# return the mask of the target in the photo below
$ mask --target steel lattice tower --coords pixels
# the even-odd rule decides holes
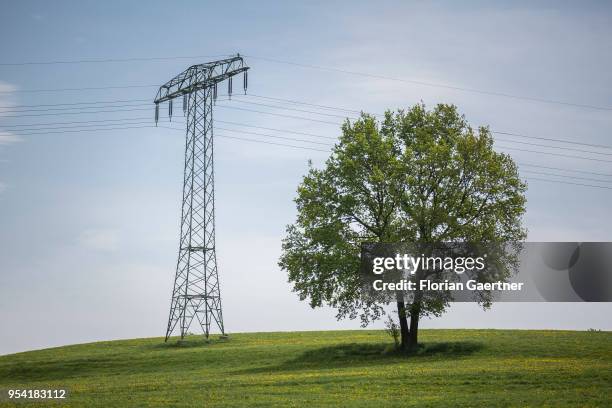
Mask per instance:
[[[156,124],[159,117],[159,104],[168,100],[169,117],[172,117],[172,102],[174,98],[183,96],[183,112],[186,117],[186,135],[181,227],[179,251],[166,335],[166,342],[178,324],[181,338],[185,336],[195,318],[208,339],[213,321],[225,336],[215,244],[214,157],[213,119],[213,103],[217,95],[217,84],[228,79],[228,94],[232,94],[232,76],[244,72],[243,84],[246,92],[248,68],[240,55],[228,59],[192,66],[159,88],[155,101],[156,107],[155,116]]]

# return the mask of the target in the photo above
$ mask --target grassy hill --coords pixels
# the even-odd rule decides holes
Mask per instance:
[[[215,340],[208,344],[194,335],[181,344],[166,344],[159,338],[91,343],[16,354],[0,357],[0,388],[68,388],[71,392],[66,406],[122,407],[127,406],[243,406],[254,407],[352,406],[361,407],[402,406],[610,406],[612,391],[612,332],[465,330],[423,330],[421,339],[424,345],[416,355],[406,356],[389,351],[390,339],[383,331],[347,331],[233,334],[229,340]],[[35,402],[17,405],[36,406]]]

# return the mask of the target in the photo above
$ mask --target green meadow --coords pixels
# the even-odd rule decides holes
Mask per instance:
[[[145,407],[305,407],[385,407],[432,406],[499,407],[552,406],[599,407],[612,405],[612,332],[485,330],[423,330],[420,339],[422,346],[410,355],[399,354],[393,350],[391,338],[382,331],[353,331],[291,332],[233,334],[226,340],[215,338],[206,343],[200,336],[190,336],[185,341],[164,343],[162,338],[152,338],[92,343],[0,356],[0,388],[37,389],[62,388],[70,390],[68,399],[62,402],[0,402],[0,406]]]

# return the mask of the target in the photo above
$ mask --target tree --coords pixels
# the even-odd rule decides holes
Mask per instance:
[[[361,317],[363,327],[382,316],[384,305],[363,296],[359,276],[361,242],[416,242],[425,244],[446,241],[492,242],[519,241],[527,236],[521,222],[525,209],[525,185],[519,178],[517,167],[508,155],[494,151],[492,135],[486,126],[474,131],[454,105],[440,104],[428,112],[424,104],[418,104],[407,111],[387,112],[381,124],[371,115],[363,114],[353,123],[347,120],[342,127],[342,135],[322,169],[311,167],[298,188],[295,200],[298,214],[295,223],[288,226],[279,265],[287,272],[294,291],[313,308],[328,305],[337,309],[337,319]],[[444,312],[452,298],[445,296],[434,297],[415,292],[411,298],[398,297],[396,303],[400,325],[401,347],[406,350],[417,345],[419,318],[430,315],[437,316]],[[485,295],[480,303],[485,307],[490,306],[490,299]]]

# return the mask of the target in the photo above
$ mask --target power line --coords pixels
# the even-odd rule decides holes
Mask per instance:
[[[585,153],[612,156],[612,153],[601,152],[597,152],[588,150],[584,150],[575,148],[559,146],[555,146],[543,144],[526,142],[519,141],[508,139],[503,139],[505,138],[499,139],[499,138],[495,141],[499,140],[499,141],[531,146],[542,147],[565,150],[580,152]]]
[[[7,113],[39,112],[60,111],[65,111],[74,110],[76,107],[60,107],[58,108],[30,109],[7,110],[0,110],[0,115]],[[79,106],[75,109],[97,109],[127,107],[146,106],[150,106],[150,104],[145,105],[141,103],[131,103],[129,104],[118,104],[120,105],[111,104],[100,106],[101,105],[87,106]]]
[[[220,107],[231,109],[235,109],[277,116],[304,120],[317,122],[335,125],[340,127],[340,123],[326,121],[298,116],[280,114],[278,113],[261,111],[244,108],[237,107],[226,105],[217,105]],[[506,140],[506,142],[511,143],[515,143],[531,145],[550,148],[554,148],[581,152],[585,153],[600,154],[610,155],[608,153],[604,153],[581,150],[581,149],[568,148],[555,146],[536,144],[526,143],[528,142],[510,141]],[[602,160],[593,158],[588,158],[580,156],[562,155],[560,157],[566,157],[597,161],[610,162],[606,160]],[[549,152],[533,151],[533,150],[529,152],[535,153],[539,153],[553,155],[561,155]],[[509,149],[520,150],[516,148],[511,148]],[[522,151],[528,151],[527,149]]]
[[[570,144],[601,148],[612,149],[612,145],[595,144],[572,141],[565,139],[550,138],[535,136],[521,134],[519,133],[491,130],[491,133],[504,135],[524,138],[544,140]],[[251,94],[248,94],[243,96],[274,100],[296,104],[301,104],[314,107],[319,107],[323,109],[331,109],[356,113],[361,113],[361,111],[344,108],[329,106],[331,105],[321,105],[305,102],[289,99],[278,98]],[[383,117],[385,114],[377,113],[369,113],[373,116],[378,117]],[[237,96],[243,97],[241,94]],[[281,109],[283,107],[276,107]]]
[[[608,177],[612,177],[612,174],[608,173],[602,173],[580,170],[572,169],[547,166],[528,163],[521,162],[517,162],[518,166],[523,166],[540,168],[570,172],[574,172],[578,173],[595,175],[599,176]]]
[[[150,61],[162,61],[180,59],[210,58],[217,58],[226,57],[229,55],[201,55],[199,56],[185,56],[163,57],[151,57],[129,58],[119,58],[97,59],[64,60],[52,61],[21,62],[0,63],[0,66],[15,66],[38,65],[74,64],[93,63],[106,63],[127,62]]]
[[[300,149],[307,150],[322,152],[329,152],[329,150],[325,150],[301,146],[291,145],[280,143],[271,142],[254,139],[236,137],[224,135],[217,135],[216,133],[215,137],[220,137],[251,142],[255,143],[259,143]],[[612,189],[612,187],[603,186],[579,183],[569,182],[560,180],[546,179],[534,177],[531,177],[527,180],[532,180],[550,182],[580,186],[603,189]],[[161,126],[159,127],[178,131],[182,131],[182,129]],[[598,180],[590,179],[589,180],[597,182],[606,182]],[[553,176],[566,177],[562,175],[555,175]]]
[[[215,137],[219,137],[238,140],[246,141],[265,144],[280,146],[294,148],[298,149],[315,151],[328,153],[330,150],[326,150],[309,147],[292,145],[281,143],[271,142],[254,139],[236,137],[232,136],[222,135],[215,134]],[[177,131],[183,131],[183,129],[179,129],[171,127],[159,126],[160,128],[169,129]]]
[[[567,155],[559,153],[546,152],[533,150],[516,148],[504,146],[498,146],[498,147],[511,150],[527,152],[532,153],[542,154],[554,156],[567,158],[578,159],[593,161],[608,163],[612,163],[612,161],[608,160],[594,158],[590,158],[581,156]]]
[[[245,97],[252,97],[270,100],[282,102],[286,102],[294,104],[305,105],[324,109],[344,111],[359,114],[362,112],[358,110],[336,107],[328,105],[323,105],[294,100],[267,96],[258,95],[249,93],[245,95],[236,95],[241,98]]]
[[[295,66],[305,68],[372,78],[381,79],[404,83],[408,83],[423,86],[440,88],[463,92],[499,97],[530,101],[534,102],[610,111],[612,107],[589,104],[585,104],[551,99],[526,96],[459,86],[402,78],[398,78],[385,75],[362,72],[333,67],[300,63],[273,58],[250,55],[247,57],[273,63]],[[201,55],[195,56],[151,57],[127,58],[87,59],[69,60],[14,62],[0,63],[0,66],[52,65],[61,64],[103,63],[126,62],[151,61],[162,61],[180,59],[213,58],[225,57],[228,55]],[[50,92],[109,89],[137,87],[152,87],[157,85],[134,85],[128,86],[51,89],[0,91],[0,93],[27,92]]]
[[[28,135],[42,134],[53,133],[62,133],[62,131],[79,132],[86,132],[92,129],[88,128],[104,128],[116,126],[121,125],[143,125],[148,124],[149,126],[153,126],[150,119],[146,121],[140,121],[124,123],[93,124],[87,125],[66,126],[56,127],[47,127],[28,129],[20,129],[20,130],[28,133],[19,133],[17,134],[23,136]]]
[[[31,108],[44,107],[67,106],[83,105],[102,104],[127,103],[138,102],[147,102],[151,103],[151,98],[146,98],[144,99],[130,99],[95,101],[87,101],[64,103],[41,104],[29,105],[18,105],[0,106],[0,109],[5,108]],[[228,94],[220,94],[219,97],[228,97]],[[232,95],[235,96],[241,96],[243,95],[237,94]]]
[[[284,147],[328,153],[329,149],[325,150],[311,147],[293,145],[282,143],[272,142],[263,140],[216,134],[215,137],[217,137],[270,145],[274,145]],[[606,189],[612,189],[612,187],[570,182],[567,181],[529,177],[529,180],[545,181],[550,182],[595,188]],[[129,126],[110,128],[105,128],[87,129],[86,132],[112,131],[117,130],[123,130],[151,128],[156,128],[152,125],[146,126]],[[301,142],[313,143],[325,145],[326,144],[301,139],[297,139],[264,134],[260,134],[253,132],[245,132],[229,129],[222,130],[238,133],[255,134],[264,137],[268,137],[279,138]],[[563,177],[577,179],[582,179],[594,182],[600,182],[608,183],[612,181],[600,180],[549,173],[536,172],[527,170],[525,172],[552,176],[557,177]],[[35,135],[65,133],[82,133],[84,130],[61,130],[61,131],[26,133],[22,135]],[[157,126],[160,128],[183,132],[185,130],[166,126]],[[564,169],[558,169],[560,170],[571,171]],[[331,148],[333,145],[327,145]],[[603,175],[599,173],[592,173]]]
[[[491,130],[491,133],[523,138],[536,139],[583,146],[612,149],[612,145],[607,145],[579,142],[562,139],[526,135],[512,132],[507,132]],[[356,110],[326,105],[322,105],[289,99],[250,94],[245,96],[292,103],[325,109],[330,109],[348,112],[360,113]],[[13,106],[10,108],[19,107],[29,107],[58,106],[86,104],[111,103],[120,102],[133,102],[148,101],[148,99],[135,99],[133,100],[105,101],[91,102],[80,102],[72,104],[55,104],[33,105],[21,105]],[[236,99],[238,102],[258,105],[278,109],[290,110],[321,115],[347,118],[346,116],[323,113],[266,104],[259,104],[255,102],[247,101],[243,101]],[[67,90],[91,89],[93,88],[72,88]],[[13,111],[5,111],[2,113],[17,113]],[[374,116],[384,116],[381,114],[371,114]],[[51,90],[31,90],[34,91],[53,91]],[[597,152],[590,152],[596,154],[604,154]],[[357,118],[351,117],[347,117],[354,120]],[[95,89],[108,89],[108,87]],[[516,143],[525,144],[522,142],[514,142]],[[83,109],[89,109],[84,106]]]
[[[330,151],[328,150],[319,149],[313,148],[286,144],[273,142],[264,141],[253,139],[236,137],[232,136],[222,135],[216,135],[220,137],[232,139],[245,141],[261,143],[266,144],[279,146],[295,148],[299,149],[315,151],[328,153]]]
[[[263,129],[273,131],[291,133],[298,134],[320,138],[328,139],[333,140],[337,140],[337,138],[310,133],[304,132],[298,132],[287,130],[247,125],[235,122],[231,122],[223,121],[218,120],[218,122],[232,124],[240,126],[245,126]],[[536,144],[532,145],[546,147],[563,149],[589,153],[598,154],[612,155],[612,153],[605,153],[588,151],[577,149],[546,145]],[[529,143],[514,141],[509,141],[507,142],[514,143],[529,144]],[[250,133],[249,131],[244,133]],[[257,134],[256,132],[252,134]]]
[[[548,141],[593,147],[612,149],[612,146],[606,145],[577,142],[560,139],[524,135],[516,133],[496,131],[492,129],[492,133],[532,139],[536,139]],[[298,109],[296,109],[248,101],[242,101],[237,99],[238,102],[252,104],[276,109],[287,110],[323,115],[328,116],[342,117],[355,120],[357,118]],[[599,152],[577,149],[573,149],[565,147],[529,143],[504,139],[498,139],[505,142],[551,148],[565,150],[571,150],[579,152],[603,155],[612,155],[609,153]],[[120,107],[145,106],[147,105],[118,105],[101,107],[103,108]],[[298,101],[278,98],[266,97],[264,98],[286,101],[293,103],[303,103]],[[70,108],[52,108],[48,111],[63,111],[70,110]],[[4,111],[1,113],[20,113],[26,111]],[[93,109],[99,107],[93,106],[91,107],[79,107],[79,109]],[[48,109],[34,110],[34,112],[43,112]],[[7,115],[3,117],[18,117],[18,115]],[[324,106],[322,105],[311,104],[303,102],[305,104],[315,106]],[[326,109],[337,109],[331,106],[325,106]],[[81,112],[84,114],[97,112],[91,112]],[[263,114],[273,114],[270,111]],[[145,100],[134,100],[135,102],[140,101],[147,101]],[[374,116],[382,116],[379,113]],[[238,109],[236,106],[231,108]],[[337,123],[338,127],[342,124]],[[99,102],[90,102],[92,104]],[[69,113],[72,115],[78,113]],[[222,101],[228,100],[224,98]],[[343,110],[345,108],[337,108]]]
[[[72,112],[45,114],[44,113],[4,116],[5,118],[10,117],[47,116],[104,113],[130,111],[147,110],[148,108],[138,109],[104,110],[90,111]],[[340,127],[341,123],[323,121],[316,119],[298,116],[287,115],[271,112],[254,110],[226,105],[218,105],[221,107],[232,109],[244,110],[258,113],[311,121],[335,125]],[[567,150],[591,154],[608,155],[612,154],[572,148],[516,141],[512,140],[502,139],[500,140],[508,143],[521,144],[549,148]],[[575,142],[559,139],[533,137],[514,133],[493,131],[493,133],[523,137],[534,138],[565,143],[580,144],[588,145],[594,147],[599,147],[612,148],[612,146],[590,144]],[[328,115],[323,113],[272,105],[246,101],[239,101],[272,108],[298,111],[308,113]],[[322,138],[329,138],[324,136],[300,132],[289,131],[269,128],[264,128],[268,130],[281,131],[295,133]],[[554,153],[505,147],[512,150],[523,151],[534,153],[560,156]],[[597,159],[578,156],[561,155],[561,157],[567,157],[588,160],[602,161]],[[138,105],[116,105],[114,106],[104,106],[103,108],[140,106]],[[92,106],[88,107],[79,107],[79,109],[85,109],[100,108],[99,106]],[[288,101],[295,103],[306,103],[298,101],[274,98],[279,100]],[[325,109],[337,109],[335,108],[325,104]],[[104,101],[97,101],[90,104],[102,102]],[[34,126],[39,126],[43,124],[34,124]],[[31,130],[43,130],[41,129],[28,129]],[[13,127],[17,125],[4,127]],[[316,106],[316,104],[308,104]]]
[[[589,143],[579,142],[562,139],[550,138],[535,136],[531,136],[515,133],[508,132],[504,132],[492,130],[491,133],[497,134],[514,136],[519,137],[526,138],[543,140],[578,145],[608,149],[612,149],[612,145],[593,144]]]
[[[331,72],[335,72],[352,75],[386,80],[423,86],[440,88],[463,92],[492,96],[523,100],[541,103],[554,104],[600,110],[612,110],[612,107],[577,103],[551,99],[526,96],[486,90],[437,83],[403,78],[398,78],[384,75],[362,72],[339,68],[310,64],[306,64],[272,58],[258,56],[248,55],[249,58],[257,59],[268,62]],[[193,56],[151,57],[88,59],[43,61],[13,62],[8,62],[0,63],[0,66],[56,65],[103,63],[131,62],[148,61],[163,61],[180,59],[213,58],[227,57],[229,55],[199,55]],[[107,86],[103,88],[82,88],[58,89],[53,91],[109,89]],[[13,91],[2,91],[2,93],[11,92],[48,92],[52,90],[17,90]]]
[[[3,117],[27,117],[50,116],[66,115],[89,114],[106,113],[149,110],[145,107],[143,108],[111,110],[103,110],[79,112],[43,113],[19,115],[8,115]],[[218,105],[219,107],[242,110],[264,114],[323,123],[340,126],[340,123],[319,120],[317,119],[291,115],[287,115],[271,112],[261,111],[225,105]],[[524,142],[509,140],[502,140],[503,142],[543,147],[548,148],[567,150],[584,153],[606,155],[612,155],[611,153],[596,152],[573,148],[547,145]],[[499,146],[501,147],[519,151],[525,151],[533,153],[559,156],[558,154],[534,150],[518,149],[519,148]],[[562,157],[574,158],[588,160],[608,162],[609,161],[580,156],[564,155],[560,155]],[[320,135],[309,134],[311,136],[324,137]]]
[[[125,85],[121,86],[116,86],[94,87],[68,88],[41,89],[28,89],[20,90],[0,91],[0,94],[15,93],[27,93],[50,92],[63,92],[74,91],[97,90],[122,89],[137,88],[149,88],[158,87],[158,85]]]
[[[249,134],[261,136],[266,137],[277,138],[287,140],[295,141],[304,142],[322,145],[333,147],[331,145],[324,143],[300,139],[278,136],[271,135],[254,132],[242,131],[217,127],[217,129],[222,130],[238,133],[245,134]],[[595,182],[611,183],[612,180],[599,180],[590,178],[573,176],[542,172],[538,172],[529,170],[524,170],[524,172],[532,173],[536,174],[552,176],[565,177]]]
[[[566,184],[580,186],[595,188],[603,189],[612,190],[612,187],[602,186],[593,185],[589,184],[576,183],[572,182],[557,180],[539,178],[535,177],[531,177],[528,181],[533,181],[531,180],[539,181],[550,182],[562,184]]]
[[[582,156],[566,155],[537,150],[521,149],[515,147],[501,146],[498,145],[498,147],[511,150],[522,151],[531,153],[549,155],[561,157],[610,163],[611,161]],[[37,114],[21,115],[24,116],[38,116],[61,115],[91,114],[113,112],[138,111],[148,110],[150,108],[138,108],[140,109],[107,110],[84,112],[71,112],[48,114]],[[315,119],[295,116],[291,115],[286,115],[270,112],[265,112],[230,106],[218,105],[221,107],[243,110],[278,116],[324,123],[339,125],[338,123],[324,121],[320,121]],[[555,146],[537,144],[515,141],[502,140],[503,142],[510,143],[515,143],[538,146],[548,148],[552,148],[595,154],[612,155],[608,153],[595,152],[578,149]],[[309,134],[310,136],[328,138],[320,135]],[[31,126],[35,126],[38,124],[33,124]]]
[[[278,109],[295,111],[314,114],[337,117],[354,120],[357,120],[357,118],[346,116],[315,112],[311,111],[264,104],[254,102],[237,100],[238,102],[245,103]],[[588,144],[557,139],[538,137],[522,135],[514,133],[493,131],[491,133],[516,136],[525,138],[529,138],[568,143],[579,145],[587,145],[593,147],[600,147],[612,149],[612,146]],[[612,156],[612,153],[597,152],[566,147],[554,146],[532,143],[516,141],[505,139],[500,139],[513,143],[558,149],[575,151],[579,152]]]
[[[52,122],[44,123],[26,124],[4,125],[0,126],[2,128],[16,128],[36,126],[45,126],[73,124],[85,124],[89,123],[110,122],[128,121],[137,120],[143,120],[147,119],[149,120],[152,118],[146,117],[141,117],[137,118],[128,118],[114,119],[92,120],[82,121],[60,122]]]
[[[216,127],[216,129],[221,130],[227,131],[235,133],[255,135],[272,138],[287,140],[303,142],[315,144],[322,145],[330,147],[333,146],[328,143],[314,141],[303,139],[292,138],[288,137],[265,134],[255,132],[243,131],[231,129]]]
[[[149,124],[150,118],[146,117],[135,117],[137,118],[113,119],[78,121],[41,123],[24,125],[11,125],[12,128],[19,127],[16,131],[50,133],[41,131],[67,129],[116,126],[124,124],[127,125]],[[325,136],[313,133],[266,127],[246,124],[238,122],[226,121],[218,120],[218,122],[238,126],[264,130],[283,133],[287,133],[320,138],[330,140],[337,140],[336,137]],[[556,167],[530,163],[518,162],[519,166],[523,166],[570,172],[588,174],[606,177],[612,177],[612,174],[601,173],[589,171]],[[244,131],[240,131],[233,129],[219,128],[227,131],[271,137],[278,137],[272,135],[255,132]],[[313,142],[301,139],[294,139],[297,141]],[[71,125],[69,126],[56,126],[58,125]],[[18,133],[21,135],[28,135],[23,133]],[[23,126],[29,126],[25,129]],[[178,121],[174,123],[182,123]],[[282,137],[286,139],[292,138]],[[39,126],[46,126],[44,128]],[[83,129],[86,131],[90,129]]]
[[[215,134],[215,137],[219,137],[231,139],[262,143],[266,144],[289,147],[301,149],[310,150],[321,152],[329,152],[329,150],[318,149],[304,146],[300,146],[278,143],[246,138],[242,138],[233,136]],[[174,128],[173,127],[148,125],[149,126],[130,126],[110,128],[87,129],[84,131],[89,132],[105,131],[116,130],[141,129],[148,128],[153,129],[157,128],[168,129],[176,131],[184,132],[184,129]],[[32,135],[55,134],[62,133],[83,133],[83,130],[62,130],[62,131],[27,133],[21,133],[19,134],[25,136]],[[222,130],[240,133],[250,133],[248,132],[244,132],[228,129],[224,129]],[[303,140],[281,137],[279,138],[290,140],[301,141]],[[272,137],[276,137],[278,136],[258,134],[261,136]],[[320,144],[320,143],[309,141],[304,141],[307,142]]]
[[[268,107],[278,109],[288,110],[300,112],[320,115],[345,119],[347,118],[355,120],[358,118],[352,117],[348,117],[345,115],[341,115],[326,113],[312,111],[293,108],[279,106],[260,103],[237,99],[234,101],[241,103],[250,104],[260,106]]]
[[[153,128],[156,126],[150,125],[145,126],[131,126],[111,128],[104,128],[86,129],[85,132],[91,132],[106,131],[117,130],[134,129]],[[18,134],[21,136],[36,135],[53,134],[76,133],[84,133],[83,129],[77,129],[75,130],[66,130],[45,132],[23,133]]]
[[[0,116],[0,117],[5,118],[28,117],[51,116],[71,115],[86,114],[106,113],[123,112],[127,112],[149,110],[153,108],[136,108],[134,109],[130,109],[108,110],[90,111],[84,112],[73,112],[51,113],[34,114],[16,115],[12,115]]]
[[[265,130],[272,131],[301,135],[327,139],[337,140],[337,138],[333,137],[320,135],[307,132],[295,131],[283,129],[272,128],[252,125],[245,124],[237,122],[217,120],[216,121],[220,123],[230,124],[234,125]]]
[[[336,122],[332,122],[320,120],[298,116],[288,115],[270,112],[261,111],[244,108],[237,107],[226,105],[217,105],[217,107],[232,109],[252,112],[257,113],[265,114],[288,118],[304,120],[316,122],[338,126],[339,124]]]
[[[66,106],[100,104],[120,103],[139,102],[150,102],[150,99],[129,99],[127,100],[100,101],[84,102],[62,103],[45,104],[31,105],[18,105],[4,106],[0,108],[25,108],[57,106]]]
[[[322,70],[332,72],[336,72],[358,76],[374,78],[419,85],[430,87],[434,87],[485,95],[530,101],[534,102],[569,106],[592,109],[611,111],[612,107],[576,103],[550,99],[524,96],[492,91],[436,83],[407,79],[390,77],[390,76],[354,71],[332,67],[328,67],[317,65],[297,63],[278,59],[249,55],[246,57],[274,63],[283,64],[318,70]]]
[[[49,107],[66,106],[75,106],[80,109],[80,107],[76,105],[89,105],[104,104],[127,103],[148,102],[147,105],[151,106],[151,101],[150,97],[145,99],[128,99],[105,101],[87,101],[68,103],[37,104],[35,105],[16,105],[0,106],[0,109],[27,108]],[[222,101],[229,100],[227,94],[223,94],[218,96],[225,98],[223,99],[218,98],[217,101]]]
[[[524,170],[520,172],[523,173],[528,173],[542,175],[567,178],[596,182],[603,183],[612,183],[612,180],[601,180],[584,177],[572,176],[552,173],[544,172],[540,172],[528,170]]]
[[[82,111],[62,113],[57,113],[57,112],[45,114],[35,114],[13,115],[2,115],[5,113],[18,113],[31,111],[32,112],[62,111],[75,109],[76,108],[55,108],[36,110],[10,111],[0,111],[0,118],[13,118],[20,117],[43,116],[73,115],[80,114],[102,113],[109,112],[117,112],[141,110],[153,109],[153,104],[145,104],[137,103],[139,104],[119,105],[98,106],[84,107],[77,107],[76,109],[98,109],[128,107],[135,107],[142,106],[142,109],[129,109],[92,111]],[[230,99],[217,99],[217,101],[226,101]]]

